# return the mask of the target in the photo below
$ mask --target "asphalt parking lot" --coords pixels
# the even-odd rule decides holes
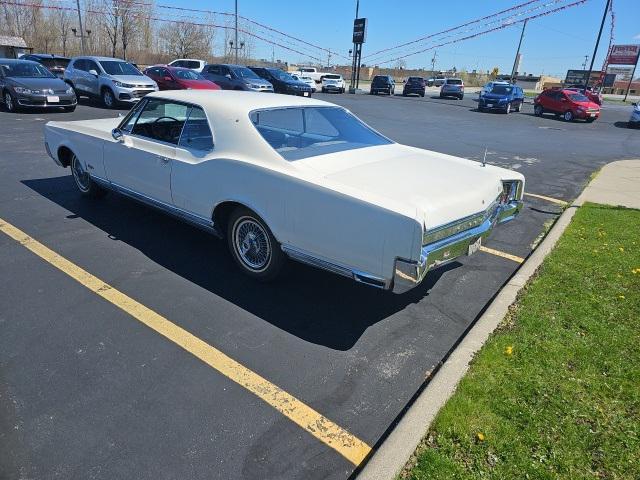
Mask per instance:
[[[44,151],[41,128],[48,120],[77,120],[118,115],[84,102],[74,113],[33,112],[18,114],[0,113],[0,219],[232,358],[327,418],[368,447],[374,448],[519,264],[560,211],[559,203],[528,195],[521,217],[497,230],[481,252],[433,271],[421,286],[402,296],[388,294],[306,266],[294,265],[284,280],[268,285],[252,283],[235,268],[223,241],[113,193],[101,200],[84,200],[77,194],[68,170],[57,167]],[[4,234],[0,235],[0,478],[191,479],[349,478],[357,471],[358,461],[348,459],[340,445],[330,446],[269,403],[86,288]],[[640,132],[625,128],[631,107],[615,104],[603,106],[602,117],[592,124],[563,122],[551,116],[535,117],[530,104],[510,115],[476,112],[472,95],[461,101],[452,99],[320,94],[315,96],[343,105],[386,135],[402,143],[477,160],[486,155],[487,162],[521,171],[527,178],[526,192],[568,202],[576,197],[593,172],[610,161],[639,156]]]

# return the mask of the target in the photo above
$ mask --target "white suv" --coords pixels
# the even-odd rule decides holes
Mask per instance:
[[[168,64],[168,66],[177,67],[187,68],[195,71],[202,74],[203,69],[207,63],[206,61],[197,59],[176,59]]]
[[[345,93],[345,85],[344,80],[342,76],[338,74],[326,74],[322,76],[321,83],[321,90],[323,93],[330,92]]]

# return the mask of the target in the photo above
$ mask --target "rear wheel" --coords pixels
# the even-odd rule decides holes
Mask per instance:
[[[534,110],[534,115],[537,116],[542,116],[543,112],[543,110],[542,106],[538,105],[535,105]]]
[[[73,178],[77,188],[83,196],[92,197],[96,198],[104,195],[106,191],[100,187],[91,179],[90,175],[76,155],[72,154],[70,165]]]
[[[233,211],[229,219],[227,234],[228,246],[235,261],[245,274],[259,281],[271,281],[277,277],[285,264],[286,258],[273,234],[260,217],[247,208],[241,207]]]
[[[571,110],[567,110],[563,115],[563,120],[567,122],[569,122],[573,121],[574,117],[574,116]]]

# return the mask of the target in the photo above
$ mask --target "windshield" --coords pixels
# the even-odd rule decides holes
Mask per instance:
[[[514,87],[502,85],[494,85],[491,90],[491,93],[496,94],[503,95],[507,95],[512,93]]]
[[[203,80],[203,77],[195,71],[186,69],[187,70],[183,70],[175,69],[177,70],[173,70],[173,73],[176,78],[186,80]]]
[[[576,102],[589,102],[589,100],[585,95],[577,93],[573,94],[570,94],[568,95],[570,99]]]
[[[110,75],[131,75],[142,76],[143,74],[131,64],[127,62],[119,61],[100,61],[100,64],[106,73]]]
[[[285,82],[294,80],[291,75],[279,69],[268,69],[269,72],[277,79]]]
[[[248,68],[244,67],[238,67],[232,69],[235,74],[240,78],[249,79],[260,79],[260,77],[254,72]]]
[[[6,64],[0,64],[0,66],[3,70],[4,74],[8,77],[35,78],[57,78],[48,70],[43,66],[39,64],[22,61],[14,63]]]
[[[256,111],[251,113],[250,118],[258,131],[262,136],[284,159],[292,161],[315,156],[372,146],[390,144],[391,142],[367,126],[349,112],[340,107],[291,107]]]
[[[45,58],[40,60],[40,63],[49,68],[65,68],[69,65],[70,59],[64,58]]]

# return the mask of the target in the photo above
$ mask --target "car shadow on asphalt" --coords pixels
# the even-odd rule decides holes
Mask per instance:
[[[306,341],[337,350],[349,350],[370,326],[422,300],[444,273],[461,265],[457,262],[452,262],[431,272],[419,286],[402,295],[398,295],[363,285],[342,277],[290,261],[283,279],[271,284],[258,283],[248,278],[240,272],[227,251],[226,242],[170,216],[115,193],[98,200],[81,198],[70,175],[65,176],[21,181],[25,185],[44,197],[72,213],[67,218],[80,217],[103,231],[110,238],[130,245],[161,266],[234,304],[279,328]]]

